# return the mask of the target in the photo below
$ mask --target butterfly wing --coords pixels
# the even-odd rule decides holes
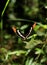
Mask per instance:
[[[23,35],[22,34],[19,30],[17,30],[17,34],[22,38],[25,40],[25,36]]]
[[[32,31],[32,26],[26,36],[26,38],[28,38]]]

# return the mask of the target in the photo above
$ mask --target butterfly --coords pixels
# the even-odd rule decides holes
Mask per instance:
[[[36,21],[32,26],[31,28],[30,26],[29,33],[28,31],[27,35],[23,35],[20,31],[21,30],[16,29],[16,27],[12,26],[12,30],[13,30],[15,34],[16,32],[18,36],[19,36],[24,40],[26,40],[29,36],[36,25]]]

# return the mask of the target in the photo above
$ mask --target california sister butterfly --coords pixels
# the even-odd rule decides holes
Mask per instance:
[[[14,32],[15,33],[19,36],[24,40],[26,40],[29,36],[36,25],[36,21],[32,26],[31,28],[30,26],[29,33],[28,31],[26,36],[25,36],[17,29],[15,28],[17,27],[12,26],[12,29]]]

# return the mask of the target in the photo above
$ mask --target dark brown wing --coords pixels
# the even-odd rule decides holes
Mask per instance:
[[[17,34],[22,38],[25,40],[26,37],[18,30],[17,29]]]
[[[28,38],[32,31],[32,26],[26,36],[26,38]]]

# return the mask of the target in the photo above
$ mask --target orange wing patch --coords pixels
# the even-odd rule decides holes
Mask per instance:
[[[16,27],[13,26],[12,28],[15,33],[16,33]]]
[[[34,29],[36,25],[36,22],[35,22],[32,27]]]

